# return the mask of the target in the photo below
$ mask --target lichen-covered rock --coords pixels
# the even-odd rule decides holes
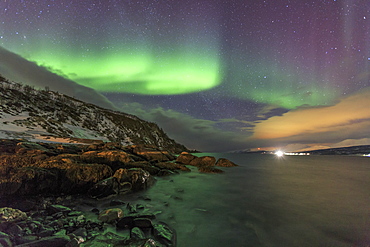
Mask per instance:
[[[21,211],[22,210],[12,208],[4,207],[5,208],[0,208],[0,223],[5,222],[14,222],[21,221],[27,219],[27,215],[26,213]]]
[[[151,161],[155,161],[159,162],[175,160],[175,157],[172,155],[167,151],[158,149],[157,147],[145,145],[136,145],[132,146],[132,152],[136,155],[143,157],[147,160]]]
[[[198,167],[207,167],[214,166],[216,162],[216,161],[215,157],[211,156],[204,156],[200,157],[197,157],[190,162],[189,165],[195,166]]]
[[[187,165],[189,165],[192,160],[198,157],[196,156],[195,156],[187,152],[183,152],[177,157],[176,162]]]
[[[103,162],[108,163],[117,162],[128,163],[132,161],[129,154],[123,151],[119,150],[108,150],[106,151],[90,151],[86,152],[81,155],[83,159],[88,160],[91,162]]]
[[[22,168],[15,169],[12,173],[8,178],[4,178],[0,180],[0,195],[11,195],[15,194],[20,195],[27,195],[53,192],[57,189],[58,185],[56,182],[59,178],[59,174],[57,170],[38,168],[40,167],[20,167]]]
[[[215,165],[217,166],[224,167],[235,167],[239,165],[237,165],[231,161],[225,158],[219,158],[216,163]]]

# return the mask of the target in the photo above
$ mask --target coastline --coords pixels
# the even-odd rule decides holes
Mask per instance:
[[[166,223],[159,221],[156,216],[162,213],[160,210],[152,211],[151,198],[135,197],[155,184],[155,178],[166,177],[177,174],[192,171],[186,165],[197,167],[199,172],[216,173],[224,172],[213,166],[237,166],[231,162],[224,159],[216,161],[214,157],[209,156],[197,157],[188,153],[183,153],[178,156],[152,146],[137,145],[131,146],[125,146],[115,143],[107,143],[88,145],[68,144],[34,143],[17,140],[1,140],[2,167],[0,184],[1,202],[0,209],[4,211],[0,216],[0,240],[7,246],[43,246],[52,243],[52,246],[104,246],[108,244],[119,245],[141,246],[146,244],[150,246],[176,246],[176,230]],[[176,194],[184,192],[180,189],[172,196],[177,200],[182,200]]]

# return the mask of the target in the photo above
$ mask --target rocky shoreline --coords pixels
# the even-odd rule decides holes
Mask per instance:
[[[43,143],[34,143],[21,140],[0,140],[0,245],[28,247],[41,246],[176,246],[176,231],[167,224],[158,220],[156,216],[159,212],[151,212],[151,208],[143,204],[118,200],[117,195],[127,195],[140,192],[155,184],[155,177],[166,176],[183,172],[190,172],[188,165],[197,167],[200,172],[215,173],[220,173],[224,171],[214,166],[230,167],[237,165],[226,159],[217,160],[213,157],[209,156],[198,157],[188,153],[184,152],[177,156],[157,147],[140,145],[126,146],[116,143],[103,143],[90,145]],[[144,201],[151,198],[143,198]]]

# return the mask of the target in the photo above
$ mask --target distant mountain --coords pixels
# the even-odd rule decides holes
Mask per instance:
[[[370,154],[370,145],[362,145],[360,146],[353,146],[347,147],[333,148],[316,150],[304,151],[299,151],[299,153],[308,153],[312,155],[357,155]],[[257,151],[241,150],[239,151],[234,151],[231,153],[257,154],[272,154],[275,152],[269,151]]]
[[[81,101],[60,93],[48,90],[48,88],[41,90],[37,90],[30,86],[8,81],[0,75],[0,138],[23,139],[38,141],[42,140],[47,141],[56,141],[62,138],[71,142],[81,142],[95,140],[117,142],[125,145],[140,144],[152,145],[177,153],[188,149],[186,147],[169,138],[164,131],[155,124],[140,119],[136,116],[116,111],[105,109],[98,106]]]
[[[302,153],[308,153],[316,155],[347,155],[366,154],[370,154],[370,145],[363,145],[359,146],[354,146],[346,147],[334,148],[315,150],[299,152]]]

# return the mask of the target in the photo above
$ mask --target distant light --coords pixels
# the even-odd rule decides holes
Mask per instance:
[[[280,151],[276,151],[275,154],[276,156],[280,157],[284,156],[284,152],[283,152],[279,150]]]

